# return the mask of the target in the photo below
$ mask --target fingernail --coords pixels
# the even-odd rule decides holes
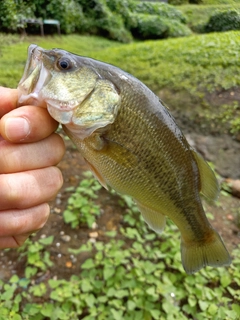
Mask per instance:
[[[17,118],[8,118],[5,123],[5,133],[7,137],[10,141],[15,142],[20,141],[24,139],[29,135],[30,131],[30,126],[28,121],[24,118],[19,117]]]

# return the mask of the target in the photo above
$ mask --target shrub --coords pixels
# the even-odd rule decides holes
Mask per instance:
[[[125,6],[129,2],[125,0],[122,4],[120,0],[109,1],[103,0],[89,0],[91,1],[83,0],[78,0],[78,3],[82,6],[84,15],[85,15],[87,28],[85,28],[89,33],[101,35],[109,38],[123,42],[130,42],[132,39],[131,33],[127,29],[125,26],[125,20],[129,16],[128,11]]]
[[[138,3],[135,3],[135,4],[131,6],[132,11],[135,12],[145,14],[153,15],[157,15],[163,18],[167,18],[173,20],[177,20],[183,23],[186,23],[186,18],[183,13],[172,6],[164,3],[155,3],[142,2]]]
[[[169,28],[168,33],[168,37],[179,37],[188,36],[192,34],[192,33],[189,27],[186,25],[176,20],[165,19],[165,23],[168,27]]]
[[[48,19],[50,18],[59,20],[61,24],[61,28],[62,32],[68,34],[72,33],[76,31],[80,31],[84,30],[84,25],[85,19],[81,7],[78,3],[73,0],[52,0],[44,7],[44,11],[42,7],[37,7],[36,11],[41,18]]]
[[[168,3],[172,5],[182,5],[187,4],[190,2],[187,0],[168,0]]]
[[[168,26],[164,23],[162,18],[157,15],[141,14],[136,14],[135,17],[137,24],[135,28],[132,28],[132,32],[134,36],[140,38],[145,39],[149,39],[166,38],[168,34]]]
[[[16,5],[14,0],[6,0],[2,2],[0,6],[0,31],[13,31],[17,29],[17,10]]]
[[[240,15],[239,11],[235,10],[226,10],[224,11],[219,11],[215,13],[212,15],[207,23],[204,28],[206,32],[219,32],[233,30],[240,30]]]
[[[191,33],[190,29],[187,26],[176,20],[172,20],[162,17],[158,15],[140,14],[132,14],[132,21],[133,21],[132,25],[131,30],[134,36],[141,39],[157,39],[171,37],[189,36]]]

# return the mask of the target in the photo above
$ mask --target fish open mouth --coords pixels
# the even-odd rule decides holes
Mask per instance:
[[[30,45],[28,49],[28,57],[27,61],[22,78],[21,79],[18,86],[19,94],[19,100],[18,100],[20,104],[26,103],[30,103],[37,106],[43,103],[43,100],[40,93],[46,82],[48,82],[51,76],[50,73],[44,66],[41,58],[42,54],[41,48],[36,45]]]
[[[61,112],[65,112],[72,111],[78,104],[84,100],[89,93],[87,95],[83,95],[80,99],[72,98],[74,99],[68,97],[66,101],[60,100],[57,93],[55,94],[51,91],[51,95],[45,91],[46,86],[53,80],[53,75],[52,70],[54,63],[54,61],[58,59],[57,54],[53,51],[46,50],[33,44],[28,47],[28,58],[25,67],[23,75],[18,85],[19,97],[18,101],[20,105],[28,103],[37,106],[44,106],[50,108],[53,113],[53,109],[57,109]],[[67,86],[63,86],[61,90],[67,90],[68,90]],[[47,66],[45,65],[47,60]]]
[[[88,136],[97,129],[102,128],[113,122],[116,117],[118,109],[120,105],[120,96],[114,84],[106,79],[102,78],[94,68],[85,65],[80,57],[60,49],[45,50],[37,45],[30,45],[28,51],[28,57],[22,78],[19,83],[18,87],[19,93],[19,105],[28,104],[42,107],[46,107],[50,115],[58,122],[70,128],[82,139]]]

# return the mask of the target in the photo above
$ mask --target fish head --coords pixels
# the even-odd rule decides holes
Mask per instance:
[[[46,50],[36,45],[30,45],[28,51],[28,57],[23,75],[18,85],[19,95],[19,105],[30,104],[37,106],[46,106],[50,114],[55,120],[64,125],[72,132],[76,134],[82,139],[90,135],[99,128],[102,128],[114,122],[120,105],[120,95],[118,90],[112,82],[102,77],[97,69],[90,63],[88,58],[81,57],[61,49]]]

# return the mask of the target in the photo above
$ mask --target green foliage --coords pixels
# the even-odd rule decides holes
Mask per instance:
[[[205,5],[221,5],[223,4],[230,5],[228,4],[232,5],[239,4],[240,2],[240,0],[202,0],[202,3]]]
[[[237,101],[236,101],[231,104],[223,105],[221,109],[217,115],[211,115],[210,118],[212,121],[216,121],[223,124],[227,124],[230,128],[230,133],[235,134],[239,132],[240,132],[240,107]]]
[[[179,9],[187,18],[187,24],[191,29],[193,31],[197,33],[206,33],[205,28],[205,26],[208,22],[211,16],[219,12],[220,11],[230,11],[234,9],[235,9],[239,10],[240,6],[240,0],[238,3],[230,4],[220,4],[220,1],[216,1],[217,3],[210,5],[203,5],[205,4],[197,5],[183,5],[178,7],[178,11]],[[230,0],[229,3],[231,2]]]
[[[157,15],[161,17],[173,20],[177,20],[183,23],[186,23],[186,18],[182,12],[174,7],[164,3],[160,3],[144,2],[140,1],[142,2],[135,2],[135,3],[131,8],[133,12],[152,15]]]
[[[130,29],[135,37],[143,39],[156,39],[172,37],[177,37],[190,35],[192,33],[188,27],[177,20],[172,20],[164,18],[159,15],[155,15],[145,14],[138,13],[140,14],[133,14],[132,16],[134,23],[133,27]]]
[[[4,5],[0,11],[0,18],[4,23],[0,26],[0,30],[15,30],[19,27],[23,27],[25,17],[26,18],[56,19],[60,21],[62,32],[67,34],[75,32],[87,33],[100,35],[126,43],[132,41],[131,28],[135,25],[134,16],[140,14],[148,15],[143,22],[149,26],[142,26],[139,21],[139,34],[143,29],[144,34],[139,37],[146,38],[148,34],[150,38],[162,37],[162,32],[157,30],[157,24],[160,23],[160,30],[162,25],[166,30],[171,30],[170,26],[172,22],[177,21],[181,29],[180,33],[174,31],[174,36],[182,36],[191,32],[185,25],[186,20],[183,14],[175,8],[166,4],[142,2],[138,3],[132,0],[91,0],[90,2],[85,0],[37,0],[33,1],[25,0],[9,0],[4,2]],[[167,32],[166,35],[171,37],[171,32]],[[143,17],[139,16],[137,20],[141,21]],[[165,19],[161,23],[161,18]],[[152,27],[149,25],[153,23]]]
[[[16,5],[14,0],[5,0],[7,1],[3,1],[0,6],[0,30],[5,31],[11,30],[12,31],[16,30],[17,24],[17,10]]]
[[[91,228],[93,223],[96,221],[96,217],[100,215],[100,210],[99,206],[95,204],[93,200],[97,198],[96,193],[101,187],[94,178],[89,179],[84,179],[80,182],[79,186],[75,189],[70,187],[67,191],[74,191],[69,198],[68,201],[67,209],[64,211],[63,216],[65,222],[71,225],[72,228],[76,228],[81,224],[87,224],[88,227]]]
[[[135,17],[136,25],[132,30],[134,36],[140,38],[145,39],[149,39],[166,38],[168,33],[168,26],[166,25],[161,17],[157,15],[141,14],[137,14],[133,15],[134,19]]]
[[[0,320],[7,319],[56,319],[115,320],[125,319],[130,320],[140,319],[153,320],[185,320],[194,318],[198,314],[198,319],[210,320],[237,320],[239,313],[240,285],[240,276],[238,268],[240,261],[239,248],[233,252],[234,259],[232,265],[228,268],[207,268],[191,276],[185,274],[181,265],[179,248],[180,244],[179,233],[174,225],[168,222],[165,232],[160,236],[149,229],[141,217],[132,199],[126,196],[117,198],[124,212],[124,218],[118,234],[114,234],[107,242],[98,241],[94,244],[88,242],[76,250],[69,249],[69,253],[75,251],[75,255],[87,254],[91,253],[91,257],[87,258],[82,264],[80,274],[73,274],[69,280],[52,278],[39,283],[35,283],[35,274],[26,274],[24,279],[20,279],[18,275],[13,275],[7,284],[0,280],[0,305],[1,311]],[[44,254],[47,245],[51,243],[51,239],[46,238],[34,243],[38,247],[34,250],[38,253],[39,243],[44,246],[41,250]],[[86,193],[90,192],[92,178],[88,178],[90,182],[86,183]],[[28,251],[34,244],[29,241],[23,251]],[[32,266],[32,261],[27,259],[26,266]],[[94,187],[92,193],[96,192]]]
[[[77,31],[81,31],[80,32],[85,30],[84,23],[85,25],[85,18],[82,11],[82,8],[76,1],[72,0],[51,0],[47,5],[45,10],[46,14],[39,15],[46,19],[50,18],[59,20],[61,24],[61,29],[63,33],[69,34]]]
[[[172,37],[187,36],[191,34],[191,30],[185,25],[186,21],[186,17],[178,10],[172,6],[163,3],[141,2],[135,2],[135,4],[131,6],[132,14],[131,13],[130,29],[135,37],[142,39],[155,39]]]
[[[52,244],[54,238],[53,236],[49,236],[49,237],[41,239],[37,242],[34,242],[29,239],[25,242],[23,246],[18,249],[19,254],[20,252],[20,257],[26,259],[27,267],[25,270],[25,277],[28,278],[34,275],[39,271],[46,271],[47,269],[53,265],[53,264],[50,259],[50,254],[47,250],[46,252],[46,247]]]
[[[210,18],[208,22],[205,26],[205,31],[208,32],[220,32],[232,30],[240,30],[240,15],[239,11],[235,10],[227,10],[223,11],[219,11],[213,14]]]

